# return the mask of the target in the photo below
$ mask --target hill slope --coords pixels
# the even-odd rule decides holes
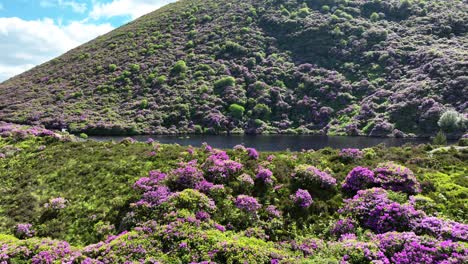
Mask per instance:
[[[438,130],[437,122],[444,109],[453,108],[460,112],[466,111],[468,90],[467,65],[467,4],[460,0],[430,1],[298,0],[221,0],[182,0],[156,11],[27,72],[0,84],[0,120],[28,124],[42,124],[49,128],[69,128],[72,132],[85,131],[91,134],[154,133],[213,133],[230,132],[265,133],[304,132],[317,131],[338,134],[388,135],[402,131],[406,133],[431,134]]]

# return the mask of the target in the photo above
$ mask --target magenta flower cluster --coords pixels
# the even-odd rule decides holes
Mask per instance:
[[[374,172],[367,168],[358,166],[351,170],[346,177],[345,181],[342,186],[343,190],[349,193],[356,193],[357,191],[374,187],[378,183],[374,175]]]
[[[35,231],[32,228],[32,224],[27,223],[23,223],[21,224],[17,224],[14,231],[16,237],[21,238],[29,238],[35,235]]]
[[[271,184],[273,183],[273,179],[272,178],[273,174],[270,169],[264,168],[260,168],[257,173],[256,178],[257,179],[261,181],[266,184]]]
[[[238,195],[234,203],[236,207],[246,212],[252,213],[256,213],[261,207],[256,198],[246,195]]]
[[[257,150],[253,148],[246,148],[247,153],[250,158],[256,160],[259,158],[259,154]]]
[[[58,139],[62,139],[62,136],[50,130],[41,127],[35,126],[23,126],[6,122],[0,121],[0,137],[11,137],[23,139],[31,136],[36,137],[52,137]]]
[[[217,182],[223,182],[229,179],[233,175],[241,170],[244,167],[241,163],[231,160],[225,151],[217,151],[207,158],[205,162],[202,166],[207,173],[206,175],[207,179]]]
[[[295,202],[294,203],[300,207],[305,208],[307,208],[311,206],[313,202],[312,198],[310,194],[307,190],[299,189],[298,189],[294,195],[291,195],[291,199]]]
[[[361,150],[353,148],[345,148],[340,151],[339,156],[344,159],[349,160],[355,160],[360,159],[363,157],[363,153]]]
[[[375,177],[378,178],[378,182],[381,187],[385,189],[413,194],[420,192],[420,186],[413,172],[409,169],[405,167],[392,162],[385,162],[387,163],[379,164],[378,166],[374,171]]]
[[[342,186],[343,190],[348,193],[353,194],[360,190],[362,190],[374,187],[380,187],[384,189],[412,194],[418,193],[420,190],[420,185],[412,171],[407,168],[391,162],[381,164],[373,171],[367,168],[358,166],[349,172]]]

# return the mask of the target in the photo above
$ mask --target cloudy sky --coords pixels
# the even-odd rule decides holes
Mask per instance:
[[[113,29],[175,0],[0,0],[0,82],[5,80],[53,58],[73,48]]]

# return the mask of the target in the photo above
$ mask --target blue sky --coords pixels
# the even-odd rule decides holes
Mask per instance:
[[[107,33],[113,29],[176,0],[49,0],[0,0],[0,82],[5,80],[62,54],[67,51],[100,35]]]

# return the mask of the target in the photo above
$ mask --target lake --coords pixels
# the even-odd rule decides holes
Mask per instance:
[[[202,143],[206,142],[213,147],[225,149],[234,147],[235,145],[242,144],[247,147],[252,147],[262,151],[281,151],[285,150],[298,151],[311,149],[315,150],[330,147],[339,149],[344,148],[365,148],[375,146],[379,144],[384,144],[387,146],[401,146],[405,144],[415,144],[429,143],[430,139],[416,138],[384,138],[362,137],[336,136],[302,135],[259,135],[255,136],[243,135],[191,135],[187,136],[135,136],[131,138],[140,141],[146,141],[149,137],[164,144],[173,144],[175,143],[186,146],[191,145],[198,148]],[[88,138],[99,141],[119,141],[126,137],[110,136],[91,136]]]

